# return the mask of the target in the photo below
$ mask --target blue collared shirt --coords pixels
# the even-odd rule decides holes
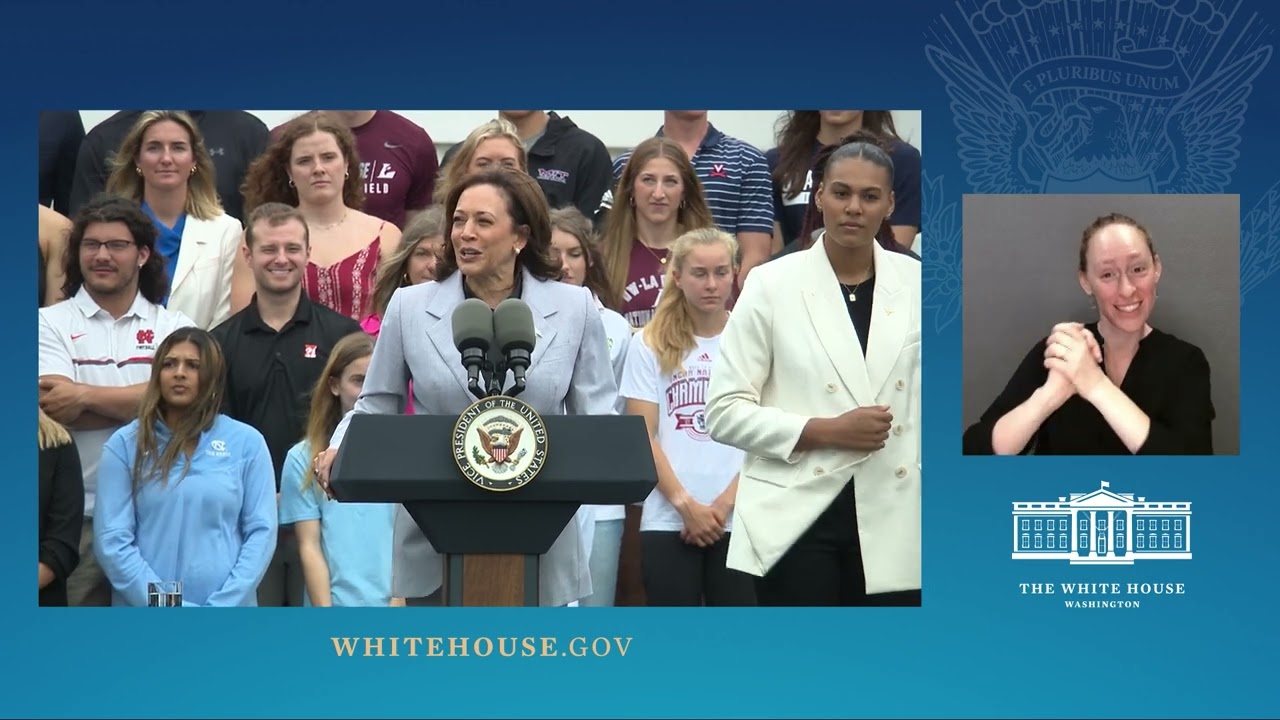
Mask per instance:
[[[166,307],[172,290],[172,285],[175,280],[178,259],[187,216],[185,212],[180,216],[172,228],[166,226],[156,215],[149,205],[144,200],[140,207],[151,220],[158,232],[155,248],[165,260],[166,273],[170,281],[169,288],[159,304]]]

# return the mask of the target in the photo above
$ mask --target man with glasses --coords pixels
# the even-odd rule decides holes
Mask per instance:
[[[186,315],[159,306],[169,283],[163,257],[155,249],[157,230],[137,204],[119,197],[100,195],[78,211],[69,236],[65,270],[67,300],[39,309],[39,403],[47,414],[71,429],[81,459],[85,491],[84,523],[80,543],[80,563],[67,580],[68,606],[110,606],[111,588],[92,552],[92,525],[97,471],[103,445],[115,431],[133,419],[150,374],[155,348],[176,328],[195,325]]]

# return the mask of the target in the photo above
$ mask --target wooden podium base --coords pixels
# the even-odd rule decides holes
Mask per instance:
[[[539,606],[539,556],[518,554],[484,554],[450,555],[444,555],[444,571],[442,601],[445,606],[496,607]]]

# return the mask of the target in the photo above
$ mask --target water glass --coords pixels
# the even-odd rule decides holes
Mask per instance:
[[[148,582],[148,607],[182,607],[182,585],[181,581]]]

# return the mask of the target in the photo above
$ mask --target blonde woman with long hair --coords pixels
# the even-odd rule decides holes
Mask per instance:
[[[76,444],[66,428],[38,409],[39,485],[38,547],[39,606],[67,606],[66,579],[79,564],[79,545],[82,532],[85,499],[82,467]]]
[[[393,535],[395,504],[343,503],[329,499],[312,472],[312,448],[326,448],[341,418],[352,410],[361,392],[375,341],[366,333],[355,333],[340,340],[330,353],[327,364],[312,392],[306,436],[289,451],[282,471],[280,524],[294,525],[306,589],[306,605],[320,607],[387,606],[392,604],[391,587]]]
[[[183,111],[153,110],[142,112],[113,158],[113,170],[105,183],[107,192],[138,202],[157,230],[156,250],[162,255],[171,288],[160,304],[188,315],[200,328],[211,329],[231,315],[231,286],[248,278],[235,260],[243,229],[239,220],[224,213],[216,188],[214,167],[197,124]]]
[[[705,400],[713,366],[719,354],[719,338],[730,317],[727,308],[736,275],[737,244],[733,236],[714,228],[703,228],[680,235],[671,247],[665,283],[653,317],[630,345],[620,393],[627,398],[627,412],[644,417],[651,436],[651,446],[658,472],[658,483],[645,502],[640,527],[641,564],[647,603],[652,606],[739,606],[756,604],[750,576],[725,567],[742,451],[713,441],[706,429]]]
[[[104,446],[100,463],[93,530],[95,554],[113,588],[113,605],[147,606],[149,583],[181,582],[182,606],[240,607],[257,605],[257,588],[274,553],[277,540],[277,507],[273,464],[265,439],[256,429],[220,413],[225,387],[225,361],[217,341],[206,331],[190,326],[174,330],[158,347],[136,419],[113,434]]]
[[[514,124],[501,117],[487,122],[476,128],[460,143],[445,155],[442,170],[434,189],[433,201],[441,206],[445,203],[451,190],[468,175],[489,170],[503,169],[516,170],[528,174],[526,148]]]
[[[714,226],[714,220],[705,198],[703,187],[687,154],[677,141],[655,136],[640,143],[627,160],[614,191],[613,210],[608,213],[600,235],[601,257],[608,283],[615,297],[602,299],[606,305],[616,309],[632,327],[642,328],[653,315],[663,287],[670,247],[677,237],[690,230]],[[639,546],[640,506],[628,506],[626,514],[618,576],[617,605],[645,605]]]

